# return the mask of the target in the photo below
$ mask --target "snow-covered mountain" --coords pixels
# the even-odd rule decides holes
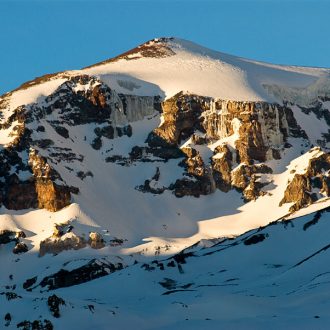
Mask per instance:
[[[275,329],[285,324],[292,328],[325,328],[329,317],[326,291],[328,270],[325,261],[328,245],[326,239],[330,190],[330,69],[283,66],[252,61],[210,50],[190,42],[174,38],[160,38],[148,42],[117,57],[77,71],[68,71],[37,78],[0,97],[0,174],[0,252],[2,263],[0,271],[0,311],[5,318],[1,326],[25,329],[84,329],[113,327],[127,329],[137,325],[139,329],[203,328],[220,324],[232,329],[262,328],[271,321]]]

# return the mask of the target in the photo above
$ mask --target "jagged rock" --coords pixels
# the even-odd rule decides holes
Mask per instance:
[[[119,270],[123,269],[123,264],[119,263],[115,264],[100,260],[93,259],[85,265],[73,270],[69,271],[62,269],[56,273],[52,275],[46,277],[38,284],[42,287],[46,287],[50,290],[71,286],[87,282],[97,278],[102,277]]]
[[[52,140],[48,139],[40,139],[42,140],[38,140],[32,141],[32,144],[42,149],[46,149],[55,144],[54,143]]]
[[[152,180],[150,180],[146,179],[143,185],[140,185],[135,188],[136,189],[142,192],[147,193],[158,194],[162,194],[166,189],[166,187],[160,187],[156,188],[152,186],[151,185]]]
[[[291,206],[289,210],[292,212],[296,211],[313,203],[315,199],[311,193],[311,186],[309,178],[306,175],[296,174],[295,175],[292,180],[288,185],[284,193],[284,196],[279,205],[280,207],[285,203],[290,203],[294,202],[294,205]]]
[[[235,145],[238,152],[237,153],[238,158],[237,161],[239,163],[253,164],[253,160],[257,160],[261,162],[266,162],[266,154],[268,149],[263,138],[261,130],[261,124],[256,120],[252,120],[251,122],[245,123],[240,126],[239,131],[239,138],[236,142]]]
[[[37,281],[37,276],[34,277],[29,279],[27,279],[23,284],[23,288],[26,290],[32,290],[30,289],[32,285],[34,285]]]
[[[160,177],[160,171],[159,167],[156,167],[156,172],[150,180],[149,179],[145,180],[144,184],[136,187],[135,189],[139,190],[139,191],[151,193],[155,194],[159,194],[163,193],[166,189],[166,187],[158,187],[156,186],[158,181]]]
[[[231,188],[231,178],[232,162],[233,158],[230,150],[227,145],[219,145],[214,151],[214,155],[212,158],[212,162],[211,164],[213,172],[213,177],[217,188],[225,192],[229,191]]]
[[[85,172],[81,171],[79,171],[78,173],[77,171],[77,176],[82,180],[83,180],[87,177],[90,176],[88,177],[92,177],[94,176],[92,172],[90,171]]]
[[[322,152],[321,154],[310,159],[305,174],[296,174],[288,185],[284,193],[284,196],[280,203],[280,206],[286,203],[295,203],[290,208],[290,212],[296,211],[311,204],[316,201],[318,197],[315,193],[311,193],[313,188],[318,189],[320,194],[325,194],[328,198],[330,195],[330,179],[329,175],[330,165],[330,154]],[[319,147],[318,151],[322,151]]]
[[[96,232],[92,232],[89,234],[89,238],[88,243],[93,249],[100,249],[104,247],[105,245],[105,243],[101,234]]]
[[[206,176],[207,168],[206,170],[202,157],[198,154],[200,153],[196,153],[196,156],[192,157],[189,157],[184,160],[182,164],[183,164],[186,169],[187,173],[192,175],[196,177],[202,177]]]
[[[165,141],[168,145],[175,146],[183,139],[189,136],[197,129],[202,129],[200,116],[204,109],[205,102],[208,98],[185,94],[181,92],[163,102],[162,105],[164,122],[159,127],[154,130],[154,134]],[[161,141],[153,141],[153,143]]]
[[[36,181],[36,190],[38,197],[38,208],[44,208],[50,211],[54,212],[59,210],[67,206],[71,203],[71,196],[69,187],[65,186],[61,186],[49,180],[40,179]]]
[[[152,147],[146,147],[134,146],[129,154],[129,159],[126,159],[126,163],[138,161],[143,162],[152,162],[156,160],[150,158],[156,157],[166,161],[169,159],[175,159],[184,157],[184,153],[177,147],[169,146],[166,142],[162,141],[164,144],[163,146],[157,146],[157,143],[149,142],[154,138],[159,139],[152,131],[149,135],[147,140]],[[120,160],[123,160],[122,156]],[[117,156],[112,156],[115,157]]]
[[[247,201],[255,200],[260,196],[262,196],[266,194],[266,192],[262,191],[260,189],[269,183],[265,183],[257,182],[257,178],[255,174],[252,174],[249,184],[244,190],[243,193],[244,200]]]
[[[217,140],[229,136],[233,134],[237,134],[236,147],[238,151],[238,162],[244,162],[248,164],[252,164],[254,160],[263,161],[272,155],[268,153],[268,149],[280,146],[290,134],[288,122],[286,116],[286,108],[279,105],[262,102],[245,102],[217,100],[212,100],[210,104],[210,110],[203,113],[202,115],[204,119],[203,126],[209,139]],[[291,121],[291,123],[297,126],[296,122]]]
[[[256,168],[252,165],[257,161],[262,163],[270,159],[281,159],[281,147],[286,143],[286,139],[290,136],[308,138],[304,132],[297,123],[292,112],[288,107],[264,102],[245,102],[220,100],[189,94],[185,94],[181,92],[162,103],[163,115],[163,120],[161,125],[149,134],[147,141],[150,149],[158,148],[163,150],[177,147],[181,140],[191,138],[190,144],[204,144],[236,134],[237,136],[235,142],[236,156],[231,151],[226,145],[219,146],[211,160],[212,177],[210,181],[208,166],[193,147],[185,147],[180,150],[186,157],[181,164],[185,167],[187,175],[192,175],[195,180],[182,179],[173,184],[171,188],[175,187],[176,196],[189,195],[198,195],[207,191],[214,191],[213,186],[226,192],[234,187],[241,191],[247,190],[243,194],[245,200],[252,200],[263,194],[261,190],[263,185],[256,179],[251,183],[251,175],[258,173],[270,173],[271,169],[265,165],[259,163]],[[134,159],[144,157],[142,150],[134,150]],[[234,161],[241,165],[232,171]],[[208,184],[212,189],[204,189]],[[201,179],[203,183],[195,183]],[[193,189],[197,189],[194,194]]]
[[[113,127],[109,125],[110,126],[105,126],[101,128],[100,127],[96,127],[94,130],[95,133],[99,138],[103,136],[109,139],[113,139],[114,137],[114,129]]]
[[[53,231],[53,235],[51,236],[58,238],[62,237],[65,233],[65,228],[67,224],[55,224],[54,227]]]
[[[199,180],[192,180],[185,178],[181,179],[179,179],[173,184],[169,187],[170,190],[174,190],[174,193],[176,197],[180,197],[189,196],[199,197],[201,195],[206,195],[210,194],[213,190],[212,184],[208,178],[202,178]]]
[[[65,234],[60,236],[59,238],[53,237],[48,238],[40,242],[39,255],[39,256],[43,256],[47,253],[56,254],[60,253],[60,252],[72,249],[77,250],[83,248],[87,245],[87,243],[84,239],[84,238],[78,236],[71,232]]]
[[[251,165],[242,164],[236,168],[231,172],[232,178],[232,186],[241,191],[245,190],[248,186],[250,184],[251,178],[253,174],[262,173],[272,173],[272,169],[266,165],[265,164]]]
[[[9,117],[0,124],[0,129],[7,129],[13,126],[11,134],[14,138],[6,147],[0,151],[0,174],[5,180],[4,184],[0,183],[0,203],[9,209],[45,208],[51,211],[57,211],[71,203],[71,193],[78,193],[78,189],[74,187],[68,187],[50,164],[56,164],[64,161],[68,162],[83,161],[83,155],[78,155],[70,149],[61,148],[55,145],[54,141],[46,138],[32,138],[34,132],[45,133],[45,126],[39,124],[36,129],[33,124],[43,120],[53,127],[56,133],[64,138],[70,138],[68,127],[77,125],[94,123],[96,138],[93,144],[93,148],[100,149],[102,145],[101,137],[110,138],[119,137],[124,135],[131,136],[132,132],[131,121],[138,120],[159,111],[160,96],[150,96],[120,95],[96,78],[86,75],[79,75],[73,76],[63,75],[67,80],[41,102],[20,106],[15,109]],[[31,177],[23,181],[18,178],[19,171],[31,171]],[[6,109],[9,104],[9,97],[0,98],[1,109]],[[49,158],[42,157],[38,152],[31,147],[44,149]],[[21,155],[28,152],[29,158],[28,162]]]
[[[56,133],[60,135],[66,139],[69,138],[69,133],[68,129],[64,128],[66,127],[55,125],[53,125],[54,130],[55,128]]]
[[[244,245],[253,245],[261,242],[265,240],[268,236],[268,234],[256,234],[244,240]]]
[[[6,315],[4,317],[5,322],[5,326],[8,327],[10,325],[12,318],[10,313],[6,313]]]
[[[57,211],[70,204],[71,200],[71,196],[69,188],[66,186],[61,186],[55,183],[55,180],[60,178],[59,174],[50,167],[45,158],[40,156],[36,151],[37,150],[31,149],[29,156],[29,160],[35,180],[35,193],[37,194],[38,208],[45,208],[51,211]]]
[[[17,233],[13,231],[7,230],[1,230],[0,233],[0,244],[7,244],[11,242],[16,242],[18,241],[17,237]]]
[[[181,150],[188,158],[192,158],[197,156],[198,154],[197,150],[191,147],[182,147]]]
[[[287,106],[285,106],[284,109],[287,122],[288,123],[289,133],[292,137],[298,138],[300,137],[305,139],[308,140],[308,137],[305,131],[301,129],[302,128],[298,125],[293,113],[291,109]]]
[[[45,127],[41,125],[37,127],[36,131],[39,132],[45,132]]]
[[[7,182],[7,191],[5,192],[5,196],[3,202],[6,208],[9,209],[19,210],[23,209],[34,208],[38,208],[38,196],[36,190],[34,179],[32,178],[29,180],[24,182],[20,182],[17,177],[13,175]]]
[[[43,320],[39,320],[29,321],[25,320],[17,324],[17,328],[23,330],[53,330],[54,328],[52,324],[49,320],[45,319],[42,321]]]
[[[53,294],[53,295],[48,297],[47,302],[47,304],[51,313],[55,318],[59,318],[60,316],[60,305],[65,305],[65,301],[61,298]]]
[[[152,180],[157,181],[159,180],[160,176],[160,171],[159,167],[156,167],[156,173],[153,175]]]
[[[71,198],[69,187],[59,185],[53,182],[57,179],[60,179],[59,174],[50,167],[45,158],[40,156],[34,149],[31,149],[29,156],[29,162],[33,175],[27,181],[20,181],[16,174],[13,174],[7,178],[5,194],[3,201],[4,205],[9,209],[13,209],[17,210],[31,208],[45,208],[51,211],[56,211],[70,204]]]
[[[0,295],[5,295],[7,300],[9,301],[12,300],[16,299],[20,299],[23,298],[16,293],[14,292],[1,292]]]
[[[90,232],[87,242],[83,237],[79,236],[72,232],[74,227],[68,222],[64,223],[56,224],[55,223],[52,236],[40,242],[39,256],[42,256],[48,253],[56,254],[64,251],[72,249],[77,250],[86,247],[87,243],[91,248],[96,249],[100,249],[105,246],[105,242],[101,234],[94,232]]]
[[[19,254],[24,253],[28,251],[28,248],[26,244],[22,242],[20,242],[16,244],[13,250],[14,255],[15,254]]]
[[[130,160],[120,155],[112,155],[114,156],[109,156],[105,158],[105,161],[109,163],[114,163],[118,164],[122,166],[128,166],[130,162]]]

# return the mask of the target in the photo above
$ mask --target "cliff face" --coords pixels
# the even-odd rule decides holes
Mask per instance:
[[[270,159],[280,157],[278,151],[286,141],[287,137],[291,136],[307,138],[306,134],[299,126],[296,121],[290,108],[286,106],[281,106],[278,104],[271,104],[264,102],[248,102],[228,101],[220,100],[194,95],[180,93],[162,103],[163,117],[163,121],[161,125],[154,130],[154,134],[161,138],[171,145],[178,145],[181,141],[193,136],[193,132],[202,132],[204,140],[203,144],[214,142],[236,134],[235,146],[237,162],[250,164],[256,161],[263,162]]]
[[[83,162],[84,156],[67,147],[55,146],[55,142],[48,138],[42,138],[46,130],[45,126],[54,131],[56,139],[70,139],[70,127],[85,125],[91,125],[93,129],[90,143],[91,147],[97,150],[101,148],[103,139],[113,139],[117,137],[132,135],[132,128],[129,123],[139,120],[158,111],[159,107],[159,97],[140,97],[132,95],[118,94],[95,78],[84,75],[78,75],[70,78],[40,102],[20,106],[13,110],[9,117],[3,119],[0,125],[0,130],[9,130],[9,143],[0,150],[0,172],[2,179],[0,183],[1,201],[6,208],[17,210],[32,208],[44,208],[50,211],[58,211],[71,203],[72,198],[71,194],[79,194],[79,189],[64,181],[59,173],[53,167],[62,162]],[[4,111],[10,104],[6,97],[1,102]]]
[[[225,192],[235,189],[240,192],[245,202],[254,200],[268,193],[265,187],[271,183],[272,161],[280,160],[287,149],[291,147],[290,139],[300,139],[304,144],[312,146],[307,134],[298,124],[292,109],[292,104],[286,103],[282,105],[263,102],[244,102],[218,99],[181,92],[162,102],[160,97],[118,94],[96,78],[85,75],[76,75],[69,78],[50,94],[38,102],[17,107],[7,119],[1,121],[1,130],[10,130],[11,140],[0,153],[2,161],[0,171],[4,179],[0,186],[2,203],[9,209],[45,208],[51,211],[57,211],[70,204],[74,194],[79,193],[79,189],[66,180],[62,179],[60,172],[54,169],[61,163],[67,163],[66,168],[71,169],[71,163],[83,165],[85,156],[77,152],[71,147],[63,147],[48,137],[43,138],[47,130],[53,130],[56,139],[73,141],[72,127],[90,127],[84,139],[94,150],[102,152],[105,141],[121,137],[134,138],[134,132],[131,124],[161,112],[161,123],[150,132],[144,144],[136,145],[131,149],[128,156],[116,155],[106,157],[105,161],[130,166],[137,162],[151,162],[157,159],[166,162],[173,159],[179,159],[179,165],[183,170],[183,176],[166,185],[158,186],[158,179],[151,178],[137,186],[137,190],[158,194],[170,189],[176,197],[208,195],[218,190]],[[295,177],[289,185],[280,204],[295,202],[295,206],[291,206],[291,211],[295,211],[314,202],[318,197],[312,192],[311,171],[316,165],[311,164],[309,174]],[[78,171],[77,176],[82,180],[88,176],[93,176],[92,171]],[[328,181],[325,177],[317,184],[323,186],[322,191],[329,191]],[[1,107],[9,107],[5,97],[1,102]],[[327,135],[319,145],[327,145]],[[158,177],[163,173],[158,167]]]
[[[279,160],[284,150],[289,147],[288,138],[299,138],[308,141],[307,135],[297,123],[292,111],[288,105],[271,104],[264,102],[249,102],[227,101],[183,93],[180,93],[162,103],[162,123],[150,135],[147,141],[151,147],[161,148],[165,146],[179,149],[182,144],[181,150],[184,154],[183,166],[186,170],[186,177],[175,182],[169,189],[174,189],[175,195],[181,197],[187,195],[198,196],[202,194],[210,194],[217,188],[225,192],[235,189],[241,192],[245,201],[254,200],[266,193],[261,189],[271,182],[260,181],[261,174],[272,174],[272,169],[266,163],[273,160]],[[198,150],[208,149],[211,144],[213,153],[210,157],[202,158]]]
[[[288,184],[284,194],[284,196],[279,205],[286,203],[294,203],[290,208],[290,211],[294,212],[313,203],[323,196],[328,197],[330,196],[330,179],[329,175],[330,165],[330,154],[328,153],[320,152],[322,153],[318,156],[309,160],[308,165],[303,174],[295,174],[292,180]],[[319,147],[318,150],[322,151]]]

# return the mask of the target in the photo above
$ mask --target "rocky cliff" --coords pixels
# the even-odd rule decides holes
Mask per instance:
[[[0,151],[1,165],[0,171],[3,179],[0,188],[1,197],[0,199],[6,208],[17,210],[32,208],[44,208],[51,211],[57,211],[71,203],[71,194],[79,194],[79,189],[63,181],[60,174],[52,167],[59,162],[83,162],[84,156],[69,148],[56,146],[53,140],[41,137],[47,133],[45,127],[54,130],[59,138],[70,139],[70,127],[91,124],[93,128],[90,145],[98,151],[102,145],[102,138],[111,139],[118,137],[132,135],[131,123],[159,111],[159,97],[140,97],[133,95],[118,94],[95,78],[84,75],[72,76],[52,93],[45,98],[41,102],[20,106],[13,110],[12,115],[1,123],[1,130],[10,130],[9,135],[11,141]],[[9,106],[5,96],[2,102],[3,110]]]

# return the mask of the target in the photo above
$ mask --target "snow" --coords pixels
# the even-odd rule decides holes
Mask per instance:
[[[22,105],[25,105],[36,102],[41,102],[45,97],[49,95],[53,92],[63,83],[68,79],[60,78],[52,80],[30,87],[26,89],[19,90],[13,93],[12,97],[11,95],[10,109],[13,110]]]
[[[15,138],[15,132],[14,134],[13,129],[17,124],[18,126],[18,121],[14,121],[7,129],[1,129],[0,132],[0,146],[3,147],[4,147],[12,142]]]
[[[324,90],[328,84],[329,69],[310,68],[274,65],[248,60],[211,50],[185,40],[176,38],[167,44],[175,53],[175,55],[162,58],[148,58],[142,57],[138,59],[128,61],[124,59],[96,66],[83,70],[84,73],[95,75],[119,92],[128,94],[132,88],[135,95],[160,95],[169,98],[179,91],[186,90],[192,93],[228,100],[251,101],[274,101],[274,95],[268,93],[262,85],[279,85],[282,89],[293,88],[304,88],[310,84],[314,94],[318,90]],[[118,80],[126,83],[130,88],[125,88],[125,84],[118,84]]]
[[[245,234],[231,241],[205,242],[184,251],[193,253],[194,257],[186,258],[185,263],[171,267],[167,266],[171,260],[159,259],[164,265],[164,271],[156,267],[149,271],[144,270],[141,262],[109,275],[87,283],[47,292],[37,287],[31,292],[26,291],[18,284],[15,292],[22,297],[8,302],[4,296],[0,296],[0,311],[3,316],[9,312],[15,317],[9,329],[16,327],[16,323],[22,320],[34,320],[40,317],[50,319],[56,329],[70,329],[78,326],[82,329],[94,328],[108,329],[110,323],[113,328],[165,329],[194,329],[217,328],[219,324],[227,329],[276,329],[280,328],[295,329],[326,329],[330,321],[328,293],[329,289],[328,250],[316,253],[328,244],[329,213],[324,212],[316,223],[306,229],[306,225],[313,219],[314,215],[305,216],[292,222],[281,222]],[[0,271],[7,275],[14,272],[13,280],[3,277],[2,283],[17,284],[26,279],[19,272],[36,275],[34,267],[38,261],[38,279],[57,271],[61,267],[70,270],[84,265],[89,259],[84,248],[75,260],[73,252],[66,252],[55,257],[47,256],[37,259],[33,254],[29,254],[29,265],[23,261],[13,262],[0,250],[1,256],[12,265],[11,269]],[[54,293],[65,300],[65,305],[60,307],[60,318],[52,317],[46,305],[46,299]],[[247,245],[244,242],[254,235],[264,235],[265,239],[257,244]],[[150,258],[144,261],[155,267]],[[53,265],[45,269],[51,259]],[[166,288],[166,281],[172,287]]]
[[[327,124],[324,119],[318,119],[315,114],[311,112],[308,114],[304,113],[301,108],[296,105],[295,104],[292,108],[293,111],[298,124],[305,131],[308,136],[309,140],[315,145],[318,145],[319,141],[323,139],[323,134],[327,134],[329,130],[329,126]]]

